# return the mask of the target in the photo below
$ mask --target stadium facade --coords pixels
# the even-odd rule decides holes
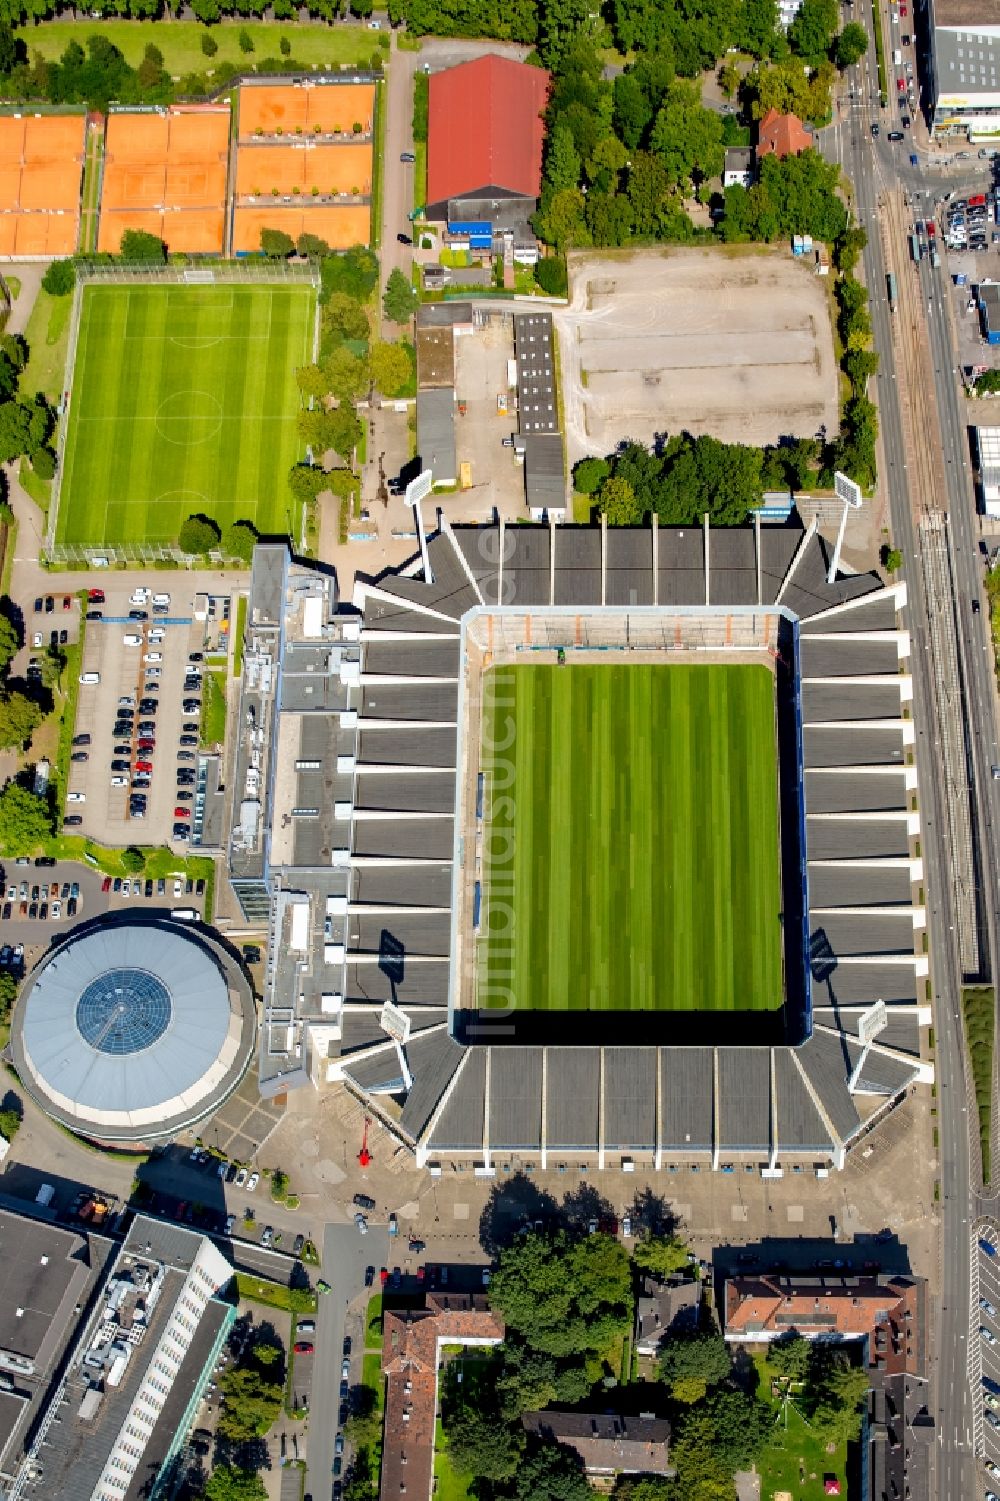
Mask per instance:
[[[294,563],[282,547],[256,549],[247,626],[229,875],[248,917],[271,923],[259,1080],[265,1096],[301,1085],[343,1084],[430,1168],[456,1164],[486,1176],[508,1167],[666,1168],[689,1161],[724,1170],[738,1163],[768,1173],[843,1165],[847,1150],[933,1070],[922,1056],[930,1015],[908,635],[901,623],[906,584],[885,587],[875,574],[830,576],[829,549],[814,528],[759,526],[744,529],[451,526],[443,519],[408,566],[356,585],[351,607],[340,605],[333,575]],[[472,1028],[463,996],[463,950],[475,930],[474,851],[478,839],[469,729],[482,659],[555,660],[560,652],[608,650],[624,661],[638,645],[670,662],[764,649],[783,660],[795,722],[790,809],[802,837],[788,871],[802,894],[800,1010],[783,1037],[725,1036],[725,1023],[675,1044],[634,1032],[581,1045],[571,1012],[562,1039],[523,1043],[514,1030]],[[880,1034],[869,1044],[865,1029],[884,1003]]]
[[[20,1080],[39,1106],[65,1126],[103,1141],[140,1142],[170,1137],[217,1109],[239,1083],[253,1054],[256,1028],[253,998],[241,968],[211,936],[171,920],[130,916],[124,920],[104,919],[78,927],[37,966],[20,993],[12,1025],[11,1050]]]

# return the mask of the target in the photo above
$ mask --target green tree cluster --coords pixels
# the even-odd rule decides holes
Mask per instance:
[[[383,297],[383,312],[389,320],[398,324],[408,323],[412,318],[419,300],[418,295],[408,278],[398,268],[394,268],[387,281]]]
[[[737,185],[725,189],[724,214],[720,224],[721,238],[728,243],[788,239],[794,234],[808,234],[818,241],[832,244],[847,227],[847,211],[837,194],[839,170],[836,164],[826,162],[816,150],[808,150],[799,155],[779,159],[771,154],[761,161],[758,181],[749,189]]]
[[[214,1468],[201,1493],[202,1501],[267,1501],[267,1491],[263,1480],[257,1472],[228,1464],[223,1464]]]
[[[0,792],[0,843],[5,854],[14,857],[30,854],[52,834],[53,826],[51,809],[46,799],[37,797],[31,790],[14,781],[9,781]]]
[[[182,524],[178,536],[178,545],[181,551],[190,556],[204,556],[219,547],[221,536],[220,528],[212,518],[202,515],[189,516]]]

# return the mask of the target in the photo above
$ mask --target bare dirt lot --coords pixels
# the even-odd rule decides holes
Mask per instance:
[[[812,261],[795,260],[788,250],[706,249],[666,249],[570,257],[571,305],[554,313],[560,341],[567,440],[571,463],[585,454],[606,454],[627,437],[647,443],[658,433],[708,434],[725,441],[764,444],[788,435],[812,436],[824,426],[829,434],[838,427],[838,383],[826,281],[815,276]]]

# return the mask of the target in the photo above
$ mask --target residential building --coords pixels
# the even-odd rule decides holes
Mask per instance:
[[[502,250],[507,236],[516,254],[519,247],[536,245],[528,223],[540,196],[544,130],[542,118],[550,82],[548,71],[507,58],[489,54],[429,76],[427,198],[426,215],[429,220],[446,222],[449,235],[476,250]]]
[[[655,1358],[666,1335],[689,1330],[697,1324],[701,1293],[701,1284],[692,1278],[663,1281],[646,1276],[636,1304],[636,1354]]]
[[[439,1375],[445,1346],[492,1347],[503,1341],[503,1326],[491,1312],[485,1295],[438,1293],[428,1293],[424,1307],[384,1313],[382,1366],[386,1387],[380,1495],[382,1501],[396,1501],[404,1494],[413,1501],[431,1501]]]
[[[114,1261],[36,1422],[9,1491],[10,1496],[47,1496],[69,1501],[155,1501],[170,1494],[176,1461],[192,1427],[210,1376],[235,1317],[235,1308],[218,1297],[232,1278],[232,1268],[213,1243],[197,1233],[139,1215]]]
[[[752,186],[754,177],[754,154],[752,148],[729,148],[725,155],[723,178],[723,189],[737,185],[747,189]]]
[[[526,1431],[548,1442],[564,1445],[578,1453],[588,1475],[596,1477],[610,1477],[621,1474],[644,1474],[669,1476],[675,1473],[669,1462],[670,1423],[649,1414],[630,1416],[614,1413],[588,1413],[545,1410],[525,1413],[521,1420]]]
[[[773,155],[780,159],[810,149],[814,144],[813,137],[796,115],[789,113],[781,115],[773,106],[759,122],[756,154],[758,162],[765,156]]]
[[[930,45],[926,61],[926,85],[932,134],[937,137],[984,138],[1000,134],[1000,7],[995,0],[928,0],[927,27]]]

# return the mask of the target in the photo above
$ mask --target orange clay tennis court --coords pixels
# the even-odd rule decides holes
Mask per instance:
[[[170,252],[219,253],[223,247],[230,117],[229,106],[175,107],[153,113],[113,112],[108,116],[98,249],[117,253],[124,231],[143,230],[165,240]]]
[[[0,257],[56,256],[73,254],[77,248],[80,196],[85,144],[85,115],[0,116]]]
[[[334,249],[345,249],[358,244],[368,244],[370,237],[370,208],[366,205],[340,205],[297,208],[237,207],[234,214],[233,251],[259,251],[261,230],[266,228],[284,231],[295,240],[304,232],[318,236]]]
[[[268,195],[274,190],[286,194],[296,190],[310,195],[315,187],[324,195],[350,194],[367,196],[371,192],[372,148],[370,144],[316,145],[310,143],[303,145],[245,145],[238,148],[236,192],[239,198]]]
[[[375,93],[375,84],[340,84],[262,85],[244,84],[239,91],[239,140],[248,140],[258,133],[271,136],[279,131],[286,135],[300,131],[304,133],[351,133],[355,123],[360,123],[364,132],[371,133]]]

